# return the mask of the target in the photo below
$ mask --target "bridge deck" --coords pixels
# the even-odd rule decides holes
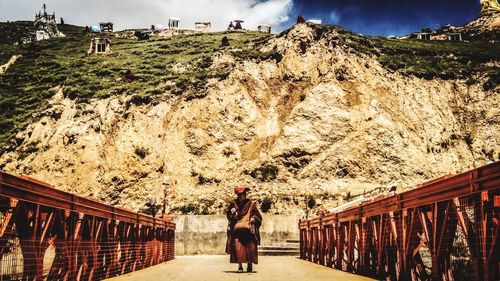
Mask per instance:
[[[299,280],[347,280],[351,281],[372,280],[372,279],[329,268],[301,260],[295,257],[273,257],[265,256],[259,257],[259,264],[254,266],[254,273],[236,273],[237,265],[233,264],[229,264],[229,256],[179,256],[174,260],[138,271],[107,280],[112,281],[130,281],[169,280],[183,281],[186,280],[205,280],[209,281],[216,280],[262,280],[271,281],[284,280],[288,281]]]

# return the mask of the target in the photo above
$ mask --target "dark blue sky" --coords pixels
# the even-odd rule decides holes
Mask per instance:
[[[294,0],[290,21],[283,26],[292,24],[296,19],[296,15],[302,15],[307,19],[321,19],[323,23],[339,25],[355,32],[367,35],[403,35],[418,30],[422,27],[437,27],[444,24],[462,25],[476,18],[480,10],[479,0]]]

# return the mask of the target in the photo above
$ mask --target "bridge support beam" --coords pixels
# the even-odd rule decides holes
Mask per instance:
[[[470,255],[471,270],[460,274],[470,274],[473,280],[484,280],[491,281],[500,279],[500,259],[498,254],[500,249],[500,161],[456,176],[443,178],[426,183],[413,190],[397,195],[391,196],[337,213],[331,213],[317,218],[298,222],[301,233],[301,258],[330,267],[383,280],[439,280],[450,281],[455,279],[456,269],[452,259],[453,251],[463,251],[455,254],[459,256]]]

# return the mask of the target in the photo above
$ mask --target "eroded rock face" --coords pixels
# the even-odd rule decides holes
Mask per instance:
[[[10,66],[14,64],[19,57],[22,57],[19,55],[13,55],[9,60],[8,62],[2,65],[0,65],[0,75],[3,75],[8,70]]]
[[[481,14],[485,14],[493,12],[500,12],[500,5],[498,2],[498,0],[480,0],[481,6]]]
[[[228,79],[209,82],[207,97],[187,101],[181,98],[172,98],[146,105],[133,105],[127,96],[116,96],[83,105],[64,98],[61,90],[51,101],[51,106],[42,119],[17,136],[19,146],[16,151],[4,154],[0,159],[5,171],[16,174],[26,174],[72,192],[96,197],[107,202],[139,210],[149,195],[161,200],[166,187],[169,209],[173,212],[208,214],[221,212],[232,193],[232,186],[238,184],[255,186],[251,197],[273,201],[270,212],[281,213],[301,212],[305,194],[313,195],[317,206],[332,207],[343,199],[370,191],[381,186],[395,185],[402,189],[446,174],[460,172],[500,159],[500,100],[495,92],[485,92],[480,85],[467,85],[464,81],[424,80],[391,72],[382,67],[375,58],[358,52],[336,40],[335,30],[322,35],[306,24],[299,24],[287,33],[270,41],[263,50],[277,50],[283,56],[279,62],[271,61],[237,63]]]
[[[461,33],[467,37],[477,39],[481,39],[491,41],[498,41],[500,38],[499,36],[500,32],[500,6],[496,0],[482,0],[481,3],[482,7],[479,15],[476,19],[462,27],[457,28],[456,31]]]

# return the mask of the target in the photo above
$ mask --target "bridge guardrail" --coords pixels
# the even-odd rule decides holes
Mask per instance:
[[[497,162],[460,174],[435,180],[419,185],[414,189],[367,203],[336,213],[329,213],[323,216],[299,221],[300,237],[300,257],[305,260],[353,273],[386,280],[499,280],[500,258],[500,162]]]
[[[56,189],[47,184],[28,177],[17,177],[0,171],[0,280],[84,280],[100,280],[148,267],[174,258],[175,225],[170,217],[156,218],[121,208],[107,205],[97,200],[82,197]]]

